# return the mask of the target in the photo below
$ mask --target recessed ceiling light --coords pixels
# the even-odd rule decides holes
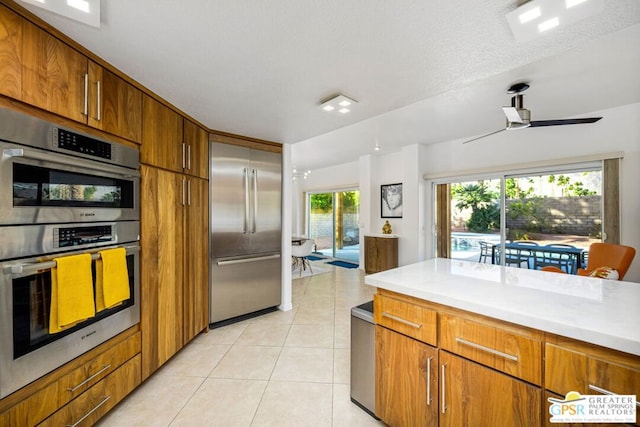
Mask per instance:
[[[516,40],[521,41],[526,41],[548,34],[549,30],[558,27],[566,27],[579,21],[599,13],[604,9],[605,0],[529,0],[506,15],[507,20]]]
[[[519,19],[520,23],[524,24],[525,23],[535,19],[541,16],[541,14],[540,7],[535,7],[519,15]]]
[[[558,26],[560,22],[558,17],[554,17],[543,22],[538,25],[538,30],[541,32],[547,31],[553,28]]]
[[[566,8],[568,9],[575,6],[583,3],[587,1],[588,0],[566,0]]]
[[[351,111],[353,106],[358,102],[341,94],[340,94],[322,102],[320,108],[328,112],[335,113],[339,113],[342,115],[347,114]]]

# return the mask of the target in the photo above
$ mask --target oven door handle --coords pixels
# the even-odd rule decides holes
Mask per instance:
[[[125,168],[108,164],[80,158],[67,159],[66,156],[62,155],[21,148],[7,148],[3,150],[3,157],[7,158],[16,157],[48,162],[65,166],[77,167],[102,172],[107,172],[125,177],[140,177],[140,172],[137,170]]]
[[[5,271],[13,275],[21,275],[33,273],[38,271],[47,270],[55,267],[57,262],[53,261],[48,261],[33,263],[24,263],[7,266]],[[140,251],[140,245],[132,245],[130,246],[123,246],[126,250],[126,254],[136,253]],[[100,256],[98,252],[93,252],[90,259],[94,260],[98,259]],[[111,249],[113,247],[102,247],[97,250]]]

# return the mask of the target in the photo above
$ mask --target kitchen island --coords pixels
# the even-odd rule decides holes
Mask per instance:
[[[640,284],[582,277],[447,259],[435,259],[367,276],[364,283],[379,288],[375,297],[374,315],[376,326],[376,414],[389,425],[549,425],[549,397],[562,400],[570,390],[584,394],[640,394]]]

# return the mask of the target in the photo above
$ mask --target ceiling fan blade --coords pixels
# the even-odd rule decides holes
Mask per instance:
[[[505,128],[499,130],[480,136],[463,142],[463,144],[466,144],[473,141],[490,136],[506,130]]]
[[[593,117],[591,118],[584,118],[566,119],[554,120],[530,121],[530,127],[560,126],[561,125],[585,124],[592,123],[599,121],[603,117]]]

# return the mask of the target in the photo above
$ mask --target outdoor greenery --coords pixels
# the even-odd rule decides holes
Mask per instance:
[[[500,208],[499,203],[500,197],[499,188],[493,188],[490,181],[480,180],[476,182],[457,183],[451,185],[451,194],[457,210],[471,209],[471,213],[465,224],[467,229],[474,232],[485,232],[496,231],[500,229]],[[528,218],[530,226],[525,231],[544,231],[553,228],[546,222],[547,214],[541,209],[543,197],[535,188],[540,183],[532,177],[527,179],[517,178],[505,178],[505,196],[509,203],[507,213],[510,219]],[[546,175],[546,181],[551,187],[552,194],[556,194],[554,189],[558,189],[562,197],[577,197],[595,195],[599,193],[585,187],[582,181],[576,181],[575,174],[573,178],[565,175]],[[582,174],[589,175],[589,171]]]
[[[332,211],[333,207],[333,193],[319,193],[315,194],[311,194],[310,197],[311,213],[327,213]],[[358,213],[359,209],[359,191],[346,191],[348,192],[336,193],[338,194],[342,194],[343,206],[343,213],[347,214],[354,213]]]

